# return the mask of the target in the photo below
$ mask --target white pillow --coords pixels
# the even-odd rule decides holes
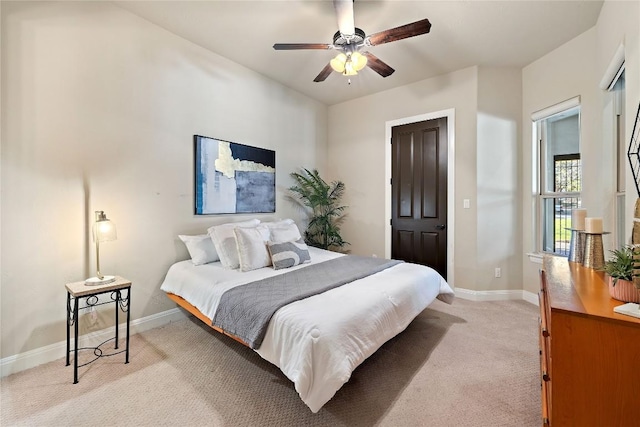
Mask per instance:
[[[184,243],[190,255],[192,263],[195,265],[200,265],[216,261],[220,258],[219,257],[211,238],[207,233],[202,235],[180,235],[178,236]]]
[[[293,219],[282,219],[284,220],[279,220],[267,222],[262,222],[259,224],[264,225],[265,225],[270,228],[277,227],[286,226],[291,224],[295,224]]]
[[[239,267],[239,261],[235,236],[234,231],[235,227],[256,227],[261,222],[257,219],[252,220],[234,223],[229,223],[213,226],[208,229],[208,232],[214,244],[222,265],[226,268],[234,269]]]
[[[276,226],[278,227],[270,227],[271,236],[270,240],[275,243],[280,243],[294,241],[301,239],[301,235],[299,230],[295,223],[289,223],[291,224]]]
[[[261,268],[266,267],[271,265],[271,258],[267,247],[267,243],[270,235],[268,227],[261,224],[256,227],[251,228],[239,227],[234,228],[234,231],[236,239],[240,270],[244,272]]]

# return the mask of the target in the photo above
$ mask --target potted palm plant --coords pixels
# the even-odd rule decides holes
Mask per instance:
[[[292,193],[292,198],[305,208],[309,214],[309,221],[307,229],[304,233],[305,242],[309,245],[320,248],[339,251],[348,244],[341,236],[340,226],[346,206],[341,205],[340,201],[344,193],[345,185],[342,181],[334,181],[329,184],[321,178],[317,170],[303,169],[299,172],[294,172],[290,174],[297,184],[289,188]]]
[[[605,262],[603,269],[608,276],[608,282],[610,295],[615,299],[626,302],[640,303],[640,293],[633,282],[634,278],[634,249],[629,246],[624,246],[623,248],[610,251],[612,255],[611,259]]]

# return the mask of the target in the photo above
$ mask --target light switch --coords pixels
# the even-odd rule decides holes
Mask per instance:
[[[470,200],[468,199],[463,199],[463,208],[468,209],[470,208]]]

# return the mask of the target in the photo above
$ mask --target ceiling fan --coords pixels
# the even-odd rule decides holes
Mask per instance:
[[[341,52],[330,61],[316,77],[313,82],[322,82],[334,71],[347,76],[355,75],[366,66],[370,68],[383,77],[389,77],[395,70],[387,64],[368,51],[361,52],[364,48],[383,44],[428,33],[431,27],[429,20],[425,19],[383,31],[367,36],[364,31],[354,25],[353,0],[333,0],[338,23],[338,31],[333,35],[333,44],[309,43],[277,43],[272,46],[276,50],[302,50],[306,49],[323,50],[335,49]]]

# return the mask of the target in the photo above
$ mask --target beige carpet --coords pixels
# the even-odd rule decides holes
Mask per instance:
[[[73,367],[65,367],[64,358],[5,378],[1,382],[0,421],[1,426],[25,425],[34,426],[128,425],[136,426],[431,426],[540,426],[540,414],[537,336],[537,307],[522,301],[494,302],[473,302],[457,299],[452,306],[436,301],[401,334],[387,343],[354,372],[349,382],[316,414],[311,413],[299,398],[290,381],[275,367],[247,348],[191,319],[177,322],[132,337],[130,364],[124,365],[124,354],[106,358],[80,369],[80,383],[72,385]]]

